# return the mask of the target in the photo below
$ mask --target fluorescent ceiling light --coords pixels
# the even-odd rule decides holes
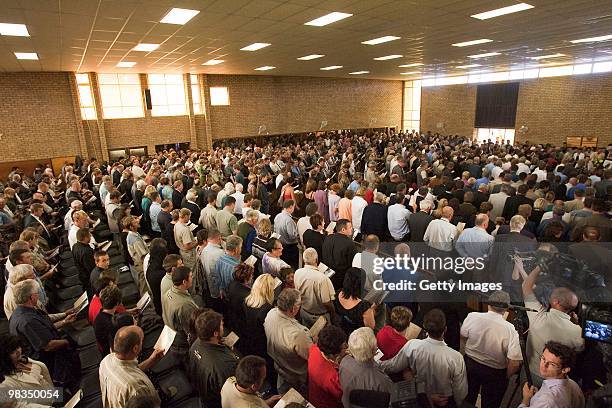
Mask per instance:
[[[471,17],[482,20],[484,20],[504,15],[518,12],[530,9],[535,7],[531,5],[526,3],[520,3],[514,5],[501,8],[481,13],[473,15]]]
[[[403,55],[387,55],[389,56],[377,57],[373,59],[379,61],[395,59],[403,57]]]
[[[321,68],[319,69],[322,70],[333,70],[343,68],[343,66],[333,65],[335,66],[329,66]]]
[[[253,43],[253,44],[246,46],[240,49],[240,50],[245,51],[255,51],[266,47],[272,44],[268,43]]]
[[[216,65],[220,64],[224,62],[224,60],[212,59],[211,59],[202,64],[203,65],[205,65],[209,66]]]
[[[137,45],[137,46],[133,48],[133,51],[139,51],[150,52],[156,50],[159,46],[159,44],[143,43],[141,43]]]
[[[0,35],[11,36],[21,36],[28,37],[30,36],[28,31],[26,25],[22,24],[0,23]]]
[[[467,57],[470,58],[474,59],[487,57],[492,56],[500,55],[500,53],[498,52],[492,52],[488,53],[484,53],[484,54],[471,55]]]
[[[536,60],[546,59],[560,57],[566,56],[565,54],[559,53],[555,53],[557,54],[543,55],[544,56],[529,57],[529,59]]]
[[[398,66],[398,67],[403,68],[413,67],[425,65],[422,63],[413,63],[411,64],[406,64]]]
[[[263,66],[261,67],[255,68],[255,70],[262,71],[271,70],[277,68],[274,66]]]
[[[459,69],[463,69],[477,67],[481,66],[481,64],[470,64],[466,65],[456,66],[455,68]]]
[[[468,41],[457,43],[452,44],[452,46],[458,47],[462,47],[480,44],[492,42],[494,40],[488,39],[480,39],[476,40]]]
[[[130,68],[137,64],[135,63],[137,62],[122,61],[117,64],[116,67],[125,68]]]
[[[319,58],[324,57],[324,55],[316,54],[311,54],[313,55],[309,55],[297,58],[299,60],[308,61],[306,60],[311,60]]]
[[[352,75],[356,75],[367,74],[371,72],[369,71],[354,71],[356,72],[351,72],[348,74]]]
[[[16,52],[14,53],[17,59],[22,60],[37,60],[39,59],[37,53],[22,53]]]
[[[409,72],[403,72],[399,74],[401,75],[407,75],[420,74],[420,72],[418,71],[413,71]]]
[[[198,14],[201,12],[198,10],[194,10],[178,8],[173,8],[162,18],[163,19],[159,22],[169,24],[176,24],[183,25],[185,24]]]
[[[338,21],[352,16],[352,14],[339,12],[333,12],[318,18],[305,23],[305,25],[316,26],[324,26]]]
[[[604,36],[593,37],[575,40],[572,40],[569,42],[574,43],[596,42],[604,41],[612,39],[612,34],[608,35],[604,35]]]
[[[402,37],[392,36],[382,36],[384,37],[377,38],[370,40],[361,42],[363,43],[361,44],[370,45],[375,45],[395,40],[399,39]]]

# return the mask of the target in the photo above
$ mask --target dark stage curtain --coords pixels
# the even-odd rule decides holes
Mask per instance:
[[[518,81],[509,83],[491,84],[477,85],[477,97],[475,123],[475,128],[515,128],[515,123],[519,85]]]

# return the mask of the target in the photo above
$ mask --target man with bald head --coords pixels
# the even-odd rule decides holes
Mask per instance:
[[[528,312],[529,324],[529,334],[527,340],[527,355],[529,359],[529,367],[536,387],[540,387],[543,380],[540,376],[539,366],[540,358],[539,351],[544,349],[546,343],[553,340],[571,347],[576,351],[581,351],[584,347],[584,341],[581,328],[578,324],[578,319],[574,311],[578,304],[578,299],[575,293],[569,289],[564,287],[555,288],[552,292],[549,299],[550,307],[549,311],[536,299],[533,289],[541,270],[538,265],[529,274],[522,285],[525,306],[540,311],[538,312]]]
[[[159,397],[155,388],[145,373],[139,368],[137,358],[141,351],[144,334],[141,328],[135,325],[121,328],[115,335],[113,347],[113,352],[105,357],[100,364],[99,373],[103,404],[104,408],[122,408],[126,406],[129,399],[146,395],[155,397],[158,402]]]
[[[451,252],[453,249],[453,244],[457,237],[457,227],[450,222],[454,214],[453,207],[447,206],[442,209],[442,217],[439,219],[431,221],[428,226],[423,237],[424,242],[426,242],[429,247],[444,252]]]

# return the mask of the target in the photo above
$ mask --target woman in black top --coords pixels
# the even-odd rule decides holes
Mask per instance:
[[[145,277],[151,292],[151,296],[156,312],[160,317],[162,315],[161,296],[161,282],[166,273],[163,267],[163,261],[167,254],[168,256],[167,242],[161,238],[156,238],[151,241],[150,250],[150,256],[148,266],[145,275]]]
[[[322,253],[323,242],[326,237],[326,232],[323,228],[324,226],[324,222],[323,218],[320,214],[316,213],[310,217],[310,223],[313,229],[309,229],[304,232],[303,238],[304,248],[314,248],[317,253],[319,261],[321,261],[323,256]]]
[[[334,304],[337,316],[339,320],[338,325],[349,335],[355,330],[361,327],[369,327],[374,329],[375,325],[375,319],[374,317],[375,307],[370,301],[360,299],[362,287],[362,273],[361,269],[352,267],[346,273],[344,279],[342,288],[337,294]]]
[[[243,336],[249,333],[244,331],[246,321],[244,307],[243,307],[245,298],[251,293],[250,285],[252,281],[254,271],[253,267],[243,263],[236,266],[234,273],[234,280],[230,282],[227,295],[228,295],[228,327],[234,331],[240,338],[238,346],[240,350]]]

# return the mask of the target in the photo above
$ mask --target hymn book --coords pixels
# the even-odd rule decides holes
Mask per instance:
[[[174,341],[176,335],[176,331],[175,331],[168,326],[164,326],[164,328],[161,333],[157,341],[154,346],[154,349],[160,349],[164,350],[164,354],[166,354]]]

